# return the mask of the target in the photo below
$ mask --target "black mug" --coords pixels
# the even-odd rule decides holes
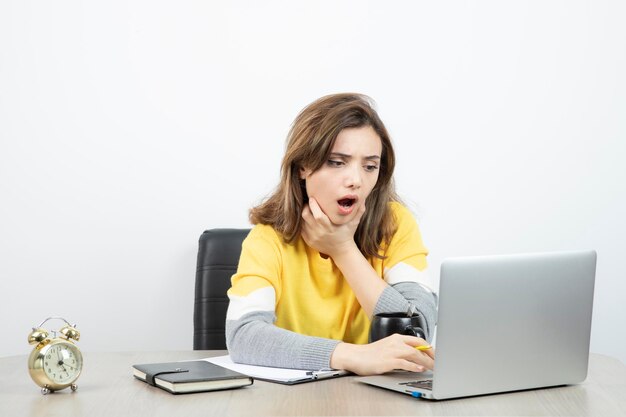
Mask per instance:
[[[416,336],[425,339],[425,333],[423,329],[425,328],[425,321],[422,315],[415,313],[409,317],[406,313],[380,313],[375,315],[372,320],[369,335],[369,341],[370,343],[381,339],[396,333],[404,335]]]

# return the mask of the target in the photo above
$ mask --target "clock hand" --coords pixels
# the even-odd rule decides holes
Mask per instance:
[[[67,371],[64,366],[64,357],[62,353],[61,349],[57,349],[57,356],[58,360],[57,364],[59,368],[63,371],[67,373]]]

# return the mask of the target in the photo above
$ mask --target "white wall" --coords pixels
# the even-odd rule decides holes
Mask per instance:
[[[621,1],[340,2],[68,1],[63,2],[4,0],[0,10],[0,356],[28,353],[28,330],[49,315],[62,315],[79,325],[83,350],[164,350],[192,348],[192,314],[197,238],[208,227],[247,227],[247,209],[271,191],[276,182],[285,135],[298,110],[321,95],[343,91],[365,92],[375,98],[398,152],[398,190],[417,212],[434,271],[448,256],[593,248],[599,252],[591,350],[626,359],[624,276],[626,120],[626,8]]]

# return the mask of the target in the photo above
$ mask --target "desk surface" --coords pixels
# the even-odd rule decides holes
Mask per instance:
[[[78,381],[79,389],[74,394],[68,389],[44,396],[28,375],[26,355],[0,358],[0,416],[119,416],[253,416],[317,415],[322,416],[355,415],[384,416],[408,415],[523,416],[626,416],[626,366],[616,359],[596,354],[591,355],[588,379],[579,385],[436,402],[411,397],[356,382],[352,376],[291,386],[255,381],[253,386],[239,389],[176,396],[132,378],[131,364],[194,359],[225,354],[221,351],[84,353],[85,368]]]

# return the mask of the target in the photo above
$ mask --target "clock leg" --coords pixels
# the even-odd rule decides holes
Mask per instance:
[[[77,384],[71,384],[71,386],[70,387],[73,392],[75,392],[78,388]]]
[[[46,386],[45,386],[41,388],[41,392],[43,395],[47,395],[48,393],[53,392]]]

